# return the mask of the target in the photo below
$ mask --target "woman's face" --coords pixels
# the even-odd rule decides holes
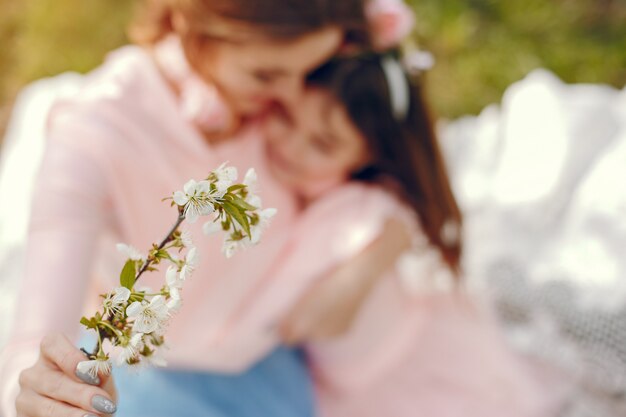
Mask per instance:
[[[235,112],[244,116],[254,116],[267,109],[272,102],[279,102],[286,106],[290,106],[297,102],[303,91],[305,78],[308,73],[328,60],[338,49],[342,41],[343,33],[338,27],[327,27],[292,40],[279,42],[260,37],[242,42],[231,42],[226,40],[206,39],[197,41],[202,43],[199,50],[203,60],[198,63],[201,73],[215,84]]]
[[[352,122],[343,106],[327,92],[319,89],[308,89],[296,106],[291,107],[290,114],[275,112],[265,120],[266,149],[271,172],[277,179],[307,200],[314,199],[326,191],[348,180],[351,174],[366,165],[371,159],[366,140]]]

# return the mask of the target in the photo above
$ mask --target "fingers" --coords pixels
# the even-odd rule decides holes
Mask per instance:
[[[297,345],[300,340],[301,340],[298,336],[299,332],[295,330],[294,326],[291,325],[291,323],[287,323],[279,327],[279,331],[280,337],[282,341],[285,345],[292,346]]]
[[[92,385],[99,385],[101,382],[100,377],[94,377],[86,373],[81,372],[77,370],[78,363],[86,360],[85,355],[78,349],[62,334],[53,334],[45,336],[40,345],[41,358],[45,365],[53,369],[59,369],[65,374],[75,379]]]
[[[21,391],[17,398],[16,402],[17,416],[20,417],[98,417],[92,412],[75,407],[39,395],[32,391]]]
[[[33,393],[51,400],[57,402],[65,403],[78,409],[86,410],[92,413],[100,413],[111,414],[116,411],[116,406],[106,391],[99,387],[88,385],[81,382],[77,382],[60,371],[41,366],[27,369],[20,374],[20,384],[22,388],[22,392]],[[51,406],[47,402],[46,406]]]
[[[283,343],[291,346],[299,344],[309,339],[309,337],[316,326],[314,324],[310,319],[312,317],[302,313],[298,309],[290,314],[288,319],[282,322],[278,329],[279,334]],[[305,308],[305,314],[307,311]]]

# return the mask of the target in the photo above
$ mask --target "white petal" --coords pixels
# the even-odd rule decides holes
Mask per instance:
[[[262,202],[261,198],[257,195],[251,194],[250,193],[246,199],[246,200],[248,203],[257,208],[261,208],[262,206]]]
[[[258,226],[250,228],[251,233],[250,240],[252,244],[256,244],[260,241],[262,234],[262,228]]]
[[[124,303],[124,302],[128,301],[129,298],[131,294],[131,292],[128,288],[124,287],[117,287],[115,290],[115,294],[113,298],[113,303],[118,304]]]
[[[257,176],[256,172],[254,168],[249,168],[245,175],[243,182],[244,185],[248,186],[251,191],[256,187],[257,183]]]
[[[186,205],[189,200],[189,198],[186,194],[181,191],[176,191],[173,196],[174,201],[177,205],[182,206]]]
[[[226,164],[222,164],[215,172],[216,176],[218,177],[218,181],[222,181],[231,182],[231,183],[237,179],[238,173],[236,167],[226,166]]]
[[[166,282],[169,287],[175,287],[177,282],[178,282],[178,276],[177,269],[173,266],[169,266],[166,272]]]
[[[155,331],[159,328],[160,323],[156,318],[152,317],[148,317],[144,315],[140,315],[134,323],[133,330],[137,332],[149,334]]]
[[[156,295],[158,296],[153,297],[148,308],[161,320],[162,320],[168,317],[169,313],[167,306],[167,303],[164,297],[160,295]]]
[[[203,231],[206,236],[210,236],[215,234],[223,230],[222,227],[221,223],[218,221],[212,221],[205,223],[203,226]]]
[[[132,303],[126,308],[126,314],[130,317],[136,317],[140,315],[143,311],[145,307],[138,301],[136,301]]]
[[[178,312],[182,306],[182,300],[179,298],[174,298],[169,301],[168,300],[167,306],[170,311],[174,312]]]
[[[180,274],[180,276],[179,274],[181,280],[184,281],[188,279],[192,276],[193,272],[193,267],[191,267],[188,265],[184,265],[181,269]]]
[[[170,295],[172,299],[179,300],[181,299],[181,297],[179,289],[175,287],[171,287],[173,288],[170,288]],[[169,306],[169,303],[168,304]]]
[[[223,196],[227,191],[229,187],[233,184],[231,181],[225,180],[218,180],[215,184],[216,187],[220,196]]]
[[[148,361],[154,366],[160,367],[164,367],[168,365],[165,359],[158,353],[153,353],[153,354],[147,357]]]
[[[206,180],[203,180],[197,183],[196,189],[198,193],[209,193],[210,189],[210,182]]]
[[[190,205],[188,205],[186,210],[185,211],[185,218],[188,222],[192,223],[196,222],[199,216],[199,214],[195,208],[194,208]]]
[[[186,264],[192,266],[196,266],[199,260],[199,256],[196,247],[193,247],[187,252],[185,260]]]
[[[268,220],[274,217],[277,213],[277,209],[275,208],[267,208],[259,212],[259,216],[263,219],[268,219]]]
[[[188,247],[191,246],[193,246],[193,241],[191,232],[188,230],[184,230],[181,234],[181,240],[184,245]]]
[[[208,201],[198,209],[199,214],[202,216],[207,216],[213,213],[215,210],[214,206]]]
[[[195,193],[197,189],[197,183],[194,179],[190,179],[184,186],[183,189],[185,193],[189,196],[193,196]]]
[[[223,245],[222,251],[226,258],[231,258],[234,254],[236,251],[238,246],[236,242],[230,241],[225,241]]]
[[[141,333],[136,333],[131,337],[130,344],[135,347],[137,348],[143,345],[142,338],[143,338],[143,334]]]
[[[93,377],[96,372],[95,369],[96,365],[97,365],[95,360],[90,360],[86,361],[83,361],[79,362],[77,366],[77,370],[81,373],[86,374],[91,374]]]
[[[117,250],[124,254],[125,255],[132,260],[141,260],[142,258],[142,254],[134,247],[133,246],[122,243],[118,243],[116,246]]]

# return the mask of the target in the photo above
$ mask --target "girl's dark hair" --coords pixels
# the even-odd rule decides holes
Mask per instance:
[[[193,29],[220,36],[220,25],[225,21],[249,26],[254,29],[256,36],[260,33],[267,37],[278,40],[290,40],[330,25],[336,25],[346,32],[346,41],[365,46],[369,45],[368,27],[364,12],[364,0],[143,0],[135,23],[131,26],[130,35],[133,41],[144,44],[152,44],[173,31],[172,16],[174,12],[180,12],[185,16]]]
[[[460,269],[461,243],[460,234],[462,218],[451,188],[445,166],[435,133],[431,116],[424,98],[421,86],[407,78],[407,83],[410,87],[410,106],[406,118],[400,122],[393,114],[388,83],[381,62],[383,56],[374,54],[350,58],[336,59],[324,65],[309,76],[309,84],[329,90],[345,107],[352,121],[366,139],[374,160],[370,165],[353,175],[354,179],[370,182],[382,182],[396,184],[395,190],[415,211],[430,242],[438,248],[443,258],[453,271],[458,273]]]

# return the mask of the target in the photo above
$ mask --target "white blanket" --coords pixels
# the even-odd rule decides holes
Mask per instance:
[[[508,88],[500,106],[489,106],[477,117],[467,117],[441,126],[442,141],[452,173],[452,182],[464,213],[466,226],[464,262],[474,288],[491,295],[512,342],[520,349],[556,366],[578,385],[567,415],[626,416],[626,91],[598,85],[566,85],[546,70],[537,70]]]

